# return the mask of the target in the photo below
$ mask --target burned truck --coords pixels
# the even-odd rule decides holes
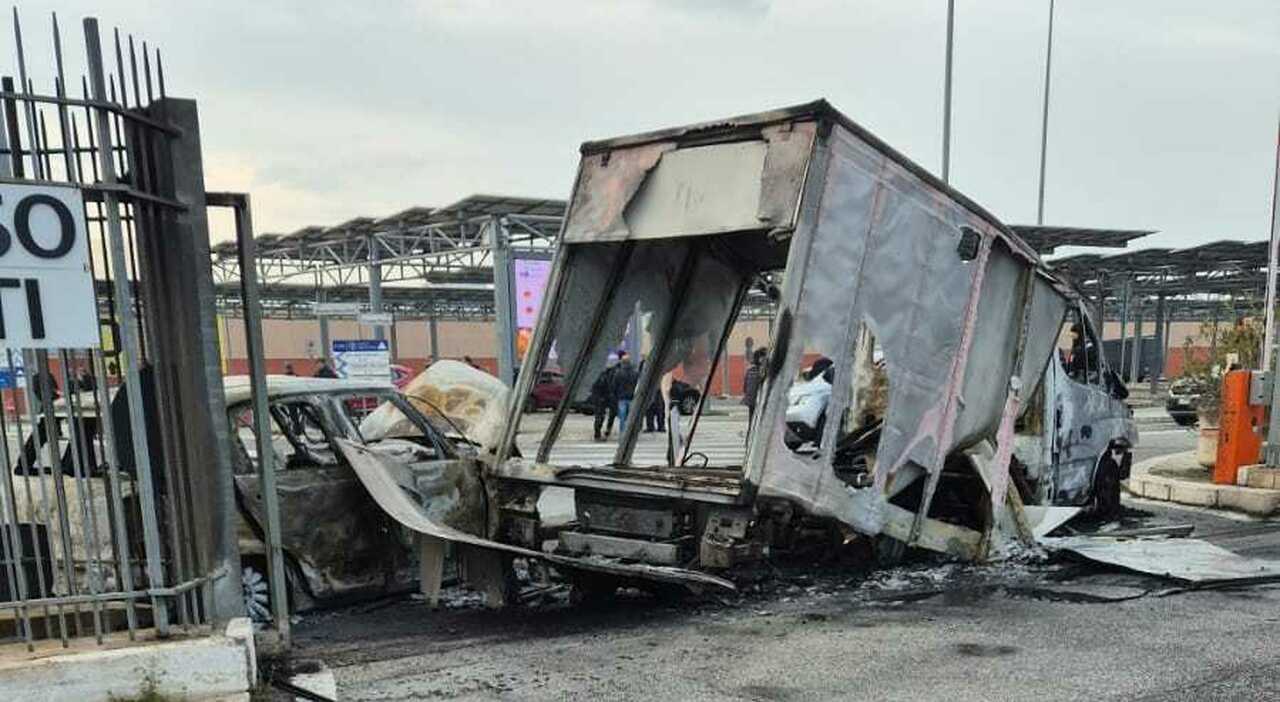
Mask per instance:
[[[653,581],[730,586],[720,571],[768,555],[816,526],[872,542],[880,554],[892,557],[910,546],[981,561],[1034,538],[1027,502],[1087,504],[1100,477],[1118,483],[1136,436],[1100,349],[1080,296],[998,219],[820,100],[792,108],[584,144],[543,306],[500,430],[476,460],[486,506],[481,534],[430,517],[442,512],[420,498],[445,491],[391,479],[368,453],[351,444],[345,453],[381,505],[411,529],[501,556],[537,559],[574,582]],[[644,339],[632,406],[645,409],[674,377],[700,390],[703,399],[692,417],[677,420],[664,455],[637,455],[642,421],[628,421],[609,459],[592,464],[557,448],[572,406],[585,401],[613,351],[638,325]],[[772,331],[764,378],[740,461],[716,462],[698,448],[697,425],[732,330],[749,298],[774,284]],[[802,446],[787,437],[788,396],[819,358],[830,386],[821,431]],[[566,392],[554,414],[533,432],[521,432],[527,398],[539,373],[554,367],[563,373]],[[542,511],[551,490],[572,493],[572,518],[552,523]],[[1070,463],[1074,472],[1064,483],[1057,467]]]

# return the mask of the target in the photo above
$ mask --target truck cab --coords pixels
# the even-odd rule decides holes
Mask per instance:
[[[1124,401],[1128,394],[1123,381],[1109,366],[1086,306],[1078,300],[1068,309],[1059,333],[1058,344],[1028,410],[1019,421],[1014,470],[1023,473],[1030,503],[1093,507],[1101,517],[1114,517],[1120,506],[1120,481],[1128,478],[1132,460],[1132,449],[1139,442],[1132,411]]]

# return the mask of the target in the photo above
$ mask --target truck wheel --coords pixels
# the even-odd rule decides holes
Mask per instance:
[[[1116,519],[1119,515],[1121,510],[1120,483],[1120,468],[1107,456],[1100,464],[1094,482],[1094,506],[1096,515],[1108,521]]]

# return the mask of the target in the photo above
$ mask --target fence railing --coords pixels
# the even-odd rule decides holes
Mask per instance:
[[[23,50],[23,32],[15,9],[13,22],[15,62],[0,82],[0,191],[15,185],[73,186],[82,195],[98,326],[98,344],[88,348],[0,348],[0,472],[0,639],[26,642],[94,636],[97,640],[124,631],[131,639],[147,626],[163,637],[175,626],[189,628],[214,620],[218,598],[213,590],[234,591],[239,574],[233,570],[234,536],[228,538],[227,513],[233,511],[230,489],[217,468],[218,456],[202,458],[226,433],[208,420],[220,407],[200,409],[203,359],[188,352],[189,334],[203,312],[180,312],[188,301],[171,299],[186,281],[174,281],[173,248],[192,247],[193,266],[208,266],[206,229],[202,257],[190,214],[204,202],[179,201],[177,180],[190,165],[173,154],[199,142],[194,114],[172,109],[176,103],[166,96],[160,53],[114,31],[112,58],[105,59],[97,20],[83,20],[85,72],[69,79],[57,17],[50,24],[54,61],[52,93],[37,93]]]

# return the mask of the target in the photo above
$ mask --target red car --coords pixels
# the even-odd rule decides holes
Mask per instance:
[[[566,390],[563,380],[563,375],[557,371],[541,371],[532,389],[529,400],[526,404],[526,411],[532,412],[548,408],[553,409],[558,406],[565,396]]]
[[[414,377],[413,370],[407,366],[396,364],[391,364],[391,380],[394,387],[399,390],[403,390],[410,383]]]

